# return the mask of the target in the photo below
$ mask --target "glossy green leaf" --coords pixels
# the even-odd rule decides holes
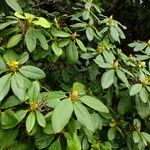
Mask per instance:
[[[147,90],[145,89],[147,88],[142,88],[142,89],[139,93],[139,95],[141,99],[144,103],[147,103],[149,98],[149,94]]]
[[[86,108],[85,106],[78,102],[75,102],[74,105],[74,111],[76,116],[78,120],[83,126],[92,131],[94,131],[94,128],[91,115],[90,114]]]
[[[76,46],[74,42],[70,42],[66,49],[66,56],[68,63],[73,64],[77,63],[78,61],[78,51]]]
[[[61,144],[59,139],[57,140],[56,141],[52,143],[48,149],[49,150],[61,150]]]
[[[29,51],[30,52],[32,52],[36,47],[36,31],[35,33],[34,29],[29,28],[26,33],[25,36],[25,40],[27,48]]]
[[[26,119],[26,128],[27,132],[31,132],[31,131],[33,128],[35,124],[35,113],[34,112],[30,112]]]
[[[45,127],[46,125],[46,120],[44,116],[41,112],[37,111],[36,112],[36,116],[38,124],[42,127]]]
[[[11,48],[15,46],[21,41],[22,35],[23,34],[15,34],[17,35],[13,35],[9,40],[7,44],[7,48]]]
[[[89,26],[86,30],[86,35],[89,41],[92,41],[94,37],[94,30],[90,27]]]
[[[40,87],[38,82],[36,81],[35,80],[32,84],[32,85],[29,89],[27,94],[29,97],[29,101],[32,102],[36,101],[37,103],[40,92]]]
[[[6,75],[0,78],[0,100],[1,102],[8,93],[10,88],[10,84],[11,76],[9,73],[8,75]]]
[[[16,115],[12,110],[9,109],[4,112],[2,112],[1,117],[1,122],[3,129],[9,129],[15,127],[19,122],[19,120]]]
[[[109,70],[107,71],[102,75],[101,82],[102,88],[105,89],[111,86],[114,82],[114,77],[115,73],[114,75],[115,71],[113,70]]]
[[[62,51],[63,53],[62,48],[58,47],[58,43],[57,42],[53,42],[52,45],[52,50],[54,51],[55,55],[59,57],[61,54],[62,56]]]
[[[134,143],[138,143],[140,140],[140,135],[136,132],[138,131],[134,131],[133,133],[133,137]]]
[[[63,38],[68,37],[72,36],[70,34],[70,33],[65,32],[63,31],[59,31],[54,28],[51,30],[52,35],[58,37],[65,37]]]
[[[46,75],[45,74],[42,70],[36,67],[27,65],[28,66],[25,66],[21,67],[19,71],[20,71],[21,74],[28,78],[37,80],[40,79],[45,78]]]
[[[0,30],[1,30],[11,25],[12,24],[16,24],[18,22],[16,21],[8,21],[10,22],[2,23],[0,25]]]
[[[142,88],[142,84],[135,84],[131,86],[130,91],[130,96],[136,95],[136,94],[140,92]]]
[[[62,100],[54,110],[53,112],[52,119],[52,125],[55,133],[57,133],[61,131],[66,125],[69,121],[69,120],[71,117],[73,110],[73,106],[72,102],[68,99],[64,99],[66,100]]]
[[[5,0],[6,3],[15,11],[21,13],[23,13],[22,9],[18,3],[17,0]]]
[[[86,52],[87,50],[87,49],[84,45],[81,40],[77,39],[76,40],[76,41],[78,45],[83,52]]]
[[[25,83],[23,78],[24,78],[20,73],[16,73],[12,76],[11,81],[11,88],[14,94],[22,101],[24,101],[26,96],[26,90]]]
[[[7,70],[7,67],[2,57],[0,55],[0,74]]]
[[[110,128],[108,131],[108,138],[110,141],[114,139],[116,135],[116,128]]]
[[[19,64],[23,64],[29,59],[29,55],[28,52],[23,52],[25,53],[22,53],[19,60]]]
[[[46,19],[42,17],[38,17],[37,20],[32,21],[32,23],[36,25],[40,25],[42,27],[46,28],[50,28],[52,24],[53,23],[51,23]]]
[[[101,101],[94,97],[90,96],[84,96],[80,98],[81,101],[88,106],[95,110],[99,111],[100,112],[107,113],[110,111],[108,109]]]
[[[122,82],[125,83],[126,86],[129,87],[129,84],[126,76],[124,72],[119,69],[116,70],[117,75]]]
[[[40,45],[44,50],[48,50],[48,44],[46,39],[44,35],[41,30],[36,29],[35,31],[36,35],[36,38],[40,41]]]

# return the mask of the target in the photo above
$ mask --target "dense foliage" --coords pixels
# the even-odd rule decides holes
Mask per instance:
[[[140,150],[149,149],[150,145],[150,123],[149,119],[150,113],[150,103],[149,99],[150,93],[150,66],[149,62],[150,52],[150,40],[144,41],[133,41],[125,46],[133,50],[132,54],[124,53],[120,47],[125,37],[124,31],[129,31],[126,27],[116,20],[113,15],[107,16],[102,7],[107,8],[109,1],[100,3],[99,0],[84,0],[80,1],[60,0],[55,1],[47,0],[43,2],[37,0],[33,1],[27,0],[2,0],[0,7],[0,150],[34,150],[38,149],[49,150],[117,150]]]

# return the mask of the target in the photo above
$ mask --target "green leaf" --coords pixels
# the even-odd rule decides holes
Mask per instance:
[[[52,45],[52,50],[54,51],[55,55],[59,57],[61,54],[62,56],[62,51],[63,53],[62,48],[58,47],[58,43],[57,42],[53,42]]]
[[[60,99],[64,99],[66,96],[64,92],[60,91],[52,91],[54,92],[49,92],[47,98],[46,97],[45,101],[49,107],[54,108],[59,104],[60,100]]]
[[[86,94],[85,87],[84,85],[78,82],[74,82],[73,85],[72,91],[74,91],[78,92],[79,95],[85,95]]]
[[[13,95],[14,96],[11,96],[5,100],[1,107],[2,109],[6,109],[12,107],[13,107],[22,103],[22,101],[20,101],[20,99]]]
[[[0,55],[0,74],[7,70],[7,67],[2,57]]]
[[[46,120],[43,114],[38,111],[36,111],[36,115],[37,121],[40,126],[44,128],[46,125]]]
[[[124,72],[119,69],[116,70],[117,75],[123,83],[125,83],[126,86],[129,87],[129,84],[126,76]]]
[[[76,40],[76,41],[78,45],[83,52],[86,52],[87,50],[87,49],[84,45],[81,40],[77,39]]]
[[[78,62],[78,51],[76,46],[74,42],[70,42],[66,49],[66,54],[67,62],[70,64],[74,64]]]
[[[61,131],[66,125],[69,121],[69,120],[71,117],[73,110],[73,106],[72,102],[68,99],[64,99],[66,100],[62,100],[54,110],[53,112],[52,119],[52,126],[54,130],[55,133],[57,133]]]
[[[14,94],[22,101],[24,101],[26,96],[26,90],[25,83],[23,78],[24,78],[20,73],[16,73],[12,76],[11,81],[11,88]]]
[[[104,68],[112,68],[112,64],[106,63],[104,61],[101,55],[98,55],[94,60],[94,61],[99,67]]]
[[[3,58],[7,64],[9,61],[17,61],[18,60],[18,56],[15,51],[11,50],[10,50],[6,51],[6,52],[3,56]]]
[[[34,29],[29,28],[26,33],[25,36],[25,40],[27,48],[29,51],[30,52],[32,52],[36,47],[36,33]]]
[[[14,142],[18,134],[18,129],[6,130],[2,130],[4,129],[0,128],[0,134],[1,132],[0,137],[0,149],[2,149],[2,150],[7,148],[11,146]]]
[[[110,34],[113,40],[116,41],[120,42],[119,35],[119,34],[116,28],[115,27],[111,27],[110,30]]]
[[[108,138],[110,141],[114,139],[116,135],[116,128],[110,128],[108,131]]]
[[[61,39],[58,43],[57,41],[58,47],[62,47],[61,48],[65,46],[67,46],[70,41],[69,39]]]
[[[26,19],[32,19],[32,20],[36,18],[36,16],[30,13],[24,13]]]
[[[55,136],[53,135],[48,135],[41,133],[37,132],[39,133],[34,136],[35,141],[35,145],[38,150],[42,149],[42,150],[47,148],[51,143],[53,140]]]
[[[12,24],[16,24],[18,22],[16,21],[8,21],[10,22],[2,23],[0,25],[0,30],[1,30],[7,27]]]
[[[69,133],[65,132],[64,134],[67,140],[67,148],[65,149],[70,150],[81,150],[81,143],[79,138],[76,132],[72,133]]]
[[[0,101],[2,101],[4,97],[8,94],[10,88],[10,84],[11,76],[9,73],[8,75],[6,75],[0,78]]]
[[[22,35],[23,34],[15,34],[17,35],[13,35],[9,40],[6,47],[9,48],[11,48],[15,46],[21,41]]]
[[[40,43],[40,45],[44,50],[48,50],[48,44],[46,39],[41,30],[37,29],[35,30],[36,36],[36,38],[39,39]]]
[[[134,143],[138,143],[140,140],[140,135],[136,132],[138,131],[134,131],[133,133],[133,137]]]
[[[40,92],[40,87],[38,82],[36,81],[35,80],[32,84],[32,85],[29,89],[27,95],[28,93],[29,99],[29,101],[32,102],[36,101],[37,103]]]
[[[40,79],[45,78],[46,75],[45,74],[42,70],[36,67],[27,65],[27,66],[20,67],[22,68],[19,70],[21,74],[28,78],[37,80]]]
[[[16,115],[19,121],[20,122],[24,119],[28,111],[29,110],[19,110],[15,112]]]
[[[32,21],[32,23],[36,25],[40,25],[42,27],[46,28],[50,28],[52,24],[53,23],[51,23],[46,19],[42,17],[38,17],[37,20]]]
[[[31,113],[27,116],[26,121],[26,128],[28,133],[31,132],[31,131],[33,128],[35,124],[35,113],[33,112],[29,112]]]
[[[61,146],[59,138],[58,140],[57,140],[51,144],[48,150],[61,150]]]
[[[19,120],[16,115],[12,110],[9,109],[7,110],[6,111],[1,113],[1,122],[3,129],[9,129],[15,127],[19,122]]]
[[[59,31],[54,28],[51,30],[52,35],[58,37],[65,37],[63,38],[68,37],[72,36],[70,34],[70,33],[65,32],[63,31]]]
[[[6,3],[15,11],[21,13],[23,13],[22,9],[18,3],[17,0],[5,0]]]
[[[94,37],[94,30],[90,27],[89,26],[86,30],[86,35],[89,41],[92,41]]]
[[[149,98],[149,94],[147,90],[145,89],[147,88],[142,88],[142,89],[139,94],[139,95],[141,99],[144,103],[147,103]]]
[[[74,105],[74,111],[76,116],[78,120],[83,126],[92,131],[94,131],[94,128],[91,115],[87,110],[85,106],[78,102],[75,102]]]
[[[114,75],[115,71],[113,70],[109,70],[103,74],[101,80],[101,84],[103,89],[105,89],[111,86],[114,82],[114,77],[115,73]]]
[[[19,60],[19,64],[23,64],[29,59],[29,55],[28,52],[23,52],[25,53],[22,53]]]
[[[130,91],[130,96],[136,95],[136,94],[140,92],[142,88],[142,84],[133,84],[135,85],[131,86]]]
[[[141,133],[148,143],[150,143],[150,134],[149,134],[145,132],[141,132]]]
[[[109,113],[109,110],[108,109],[101,101],[94,97],[90,96],[84,96],[80,98],[81,101],[88,106],[94,109],[94,110],[98,110],[97,111],[105,113]]]

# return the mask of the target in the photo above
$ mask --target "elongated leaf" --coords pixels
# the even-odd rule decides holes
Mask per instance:
[[[86,52],[87,50],[83,43],[81,43],[83,42],[78,39],[76,39],[76,41],[78,45],[83,52]]]
[[[36,25],[40,25],[42,27],[46,28],[50,28],[52,24],[53,23],[51,23],[46,19],[42,17],[38,17],[37,20],[32,21],[32,23]]]
[[[72,36],[68,33],[63,31],[59,31],[53,28],[51,31],[52,35],[58,37],[69,37]]]
[[[129,84],[126,76],[124,72],[119,69],[116,70],[117,75],[120,79],[123,83],[124,82],[127,87],[129,87]]]
[[[111,86],[114,82],[114,70],[110,70],[106,72],[102,75],[101,82],[102,88],[105,89]]]
[[[75,102],[74,105],[74,111],[76,116],[78,120],[83,126],[92,131],[94,131],[94,128],[91,115],[90,115],[85,106],[84,106],[80,103],[79,102]]]
[[[23,54],[21,55],[19,60],[19,64],[23,64],[29,59],[29,55],[28,52],[23,52],[25,53],[21,53]]]
[[[61,150],[61,146],[59,138],[58,140],[57,140],[51,144],[48,150]]]
[[[110,30],[110,34],[114,41],[116,41],[120,42],[119,35],[119,34],[116,28],[115,27],[111,27]]]
[[[141,99],[144,103],[147,103],[149,98],[149,94],[147,90],[145,89],[147,88],[142,88],[142,89],[139,94]]]
[[[10,87],[10,83],[11,75],[9,74],[7,75],[6,75],[0,78],[0,101],[2,101],[4,97],[8,94]]]
[[[92,41],[94,37],[94,30],[90,27],[89,26],[86,30],[86,35],[89,41]]]
[[[0,25],[0,30],[1,30],[12,24],[14,24],[18,22],[16,21],[8,21],[10,22],[2,23]]]
[[[17,1],[18,0],[5,0],[6,3],[15,11],[20,13],[24,13],[23,12],[21,8]]]
[[[131,86],[130,91],[130,96],[136,95],[136,94],[140,92],[142,88],[142,84],[133,84],[135,85]]]
[[[25,39],[26,45],[29,51],[30,52],[31,52],[35,49],[36,45],[36,34],[34,30],[30,28],[29,28],[26,33],[25,35]]]
[[[84,96],[80,98],[81,101],[88,106],[94,109],[95,110],[100,111],[98,112],[108,113],[109,111],[107,107],[99,100],[94,97],[90,96]]]
[[[10,48],[16,46],[21,40],[22,34],[15,34],[17,35],[13,35],[9,40],[7,44],[7,48]]]
[[[11,87],[13,92],[20,100],[24,101],[26,96],[26,87],[24,81],[23,77],[24,78],[20,73],[19,73],[17,73],[13,75],[11,81]]]
[[[19,70],[21,74],[28,78],[38,80],[36,79],[41,79],[45,77],[46,76],[44,72],[40,69],[36,67],[32,66],[28,66],[30,65],[21,67],[21,69]]]
[[[33,128],[35,124],[35,113],[34,112],[30,112],[30,113],[27,118],[26,121],[26,126],[27,132],[31,132],[31,131]]]
[[[55,109],[54,109],[52,117],[52,126],[54,130],[55,133],[57,133],[61,131],[66,125],[69,121],[69,120],[71,117],[73,110],[73,105],[71,101],[67,99],[64,100],[63,99]]]
[[[136,132],[138,131],[134,131],[133,133],[133,137],[134,143],[138,143],[140,140],[140,135]]]
[[[0,55],[0,74],[8,69],[7,68],[7,67],[2,57]]]
[[[36,38],[40,41],[40,45],[44,50],[48,50],[48,45],[47,41],[45,37],[41,31],[41,30],[36,29],[35,31],[36,35]]]
[[[73,64],[77,63],[78,61],[78,51],[76,46],[74,42],[70,42],[66,49],[66,55],[68,63]]]
[[[46,125],[46,120],[43,114],[38,111],[36,111],[36,115],[37,121],[40,126],[45,127]]]
[[[62,48],[58,47],[58,43],[57,42],[53,42],[52,45],[52,50],[54,51],[55,55],[59,57],[61,54],[62,56],[62,51],[63,53]]]
[[[40,91],[40,87],[38,82],[36,81],[35,80],[32,84],[32,85],[29,89],[28,93],[27,93],[29,97],[29,101],[32,102],[36,101],[37,103]]]
[[[1,117],[1,123],[4,129],[9,129],[15,127],[19,122],[19,120],[16,115],[12,110],[9,109],[4,112],[2,112]]]
[[[110,128],[108,131],[108,138],[109,140],[113,140],[115,138],[116,134],[116,128]]]
[[[5,101],[1,107],[2,109],[6,109],[17,105],[22,103],[22,101],[20,99],[13,95],[14,96],[11,96],[5,100]]]
[[[3,58],[7,64],[9,61],[17,61],[18,60],[18,56],[15,51],[9,50],[7,51],[6,52],[3,56]]]

